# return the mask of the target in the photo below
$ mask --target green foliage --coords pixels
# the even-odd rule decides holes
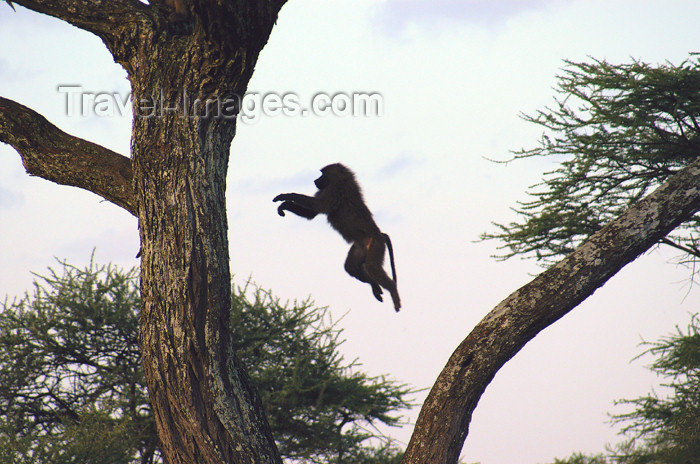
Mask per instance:
[[[602,455],[585,455],[581,453],[574,453],[569,457],[565,459],[555,459],[552,464],[609,464],[609,461]]]
[[[32,293],[17,301],[5,302],[0,313],[0,464],[48,463],[147,464],[161,462],[153,416],[148,399],[138,346],[140,297],[136,284],[136,270],[125,272],[110,266],[91,266],[82,270],[64,263],[61,274],[53,271],[36,281]],[[373,378],[356,371],[356,363],[344,363],[338,352],[341,331],[330,322],[325,309],[315,307],[308,301],[288,307],[266,292],[250,284],[233,290],[232,313],[238,352],[260,392],[275,437],[283,455],[299,463],[398,464],[401,454],[389,439],[372,428],[380,423],[396,426],[400,420],[396,410],[410,406],[406,398],[413,390],[382,377]]]
[[[553,464],[692,464],[700,462],[700,320],[696,314],[685,331],[677,328],[675,333],[656,342],[644,342],[649,348],[641,355],[648,354],[657,357],[649,368],[667,380],[663,385],[670,392],[664,399],[654,393],[635,399],[622,400],[617,403],[633,408],[630,412],[613,416],[613,422],[625,425],[621,431],[627,438],[625,442],[608,449],[607,455],[585,456],[577,453],[564,460],[555,460]]]
[[[0,447],[4,452],[0,462],[101,463],[130,463],[137,455],[146,463],[152,461],[157,442],[155,427],[148,402],[138,346],[138,309],[141,302],[134,286],[135,272],[121,272],[110,266],[81,270],[64,263],[61,276],[50,269],[50,274],[35,282],[33,294],[11,303],[5,302],[0,319]]]
[[[686,331],[677,328],[676,333],[653,343],[644,343],[649,347],[645,353],[658,357],[649,368],[668,381],[664,384],[671,392],[666,398],[661,398],[654,392],[646,396],[629,400],[622,400],[618,403],[634,407],[631,412],[613,416],[614,422],[626,424],[621,432],[630,437],[629,441],[615,450],[614,455],[619,463],[630,464],[659,463],[679,464],[700,462],[700,320],[696,314],[692,319]]]
[[[329,319],[324,309],[313,308],[308,300],[292,307],[284,306],[268,292],[257,289],[253,292],[253,298],[246,299],[249,290],[245,287],[234,291],[233,317],[234,337],[238,341],[237,352],[257,385],[272,429],[283,455],[315,463],[335,462],[354,463],[353,456],[366,456],[368,450],[361,446],[363,442],[375,436],[376,432],[369,432],[367,428],[378,422],[390,425],[398,425],[401,417],[394,415],[396,410],[411,407],[405,398],[412,390],[382,377],[370,377],[355,370],[356,362],[346,364],[338,351],[341,332]],[[370,453],[375,457],[391,448],[384,446]],[[389,460],[370,461],[366,457],[362,462],[393,462]],[[327,456],[334,456],[336,460],[330,462]]]
[[[533,200],[520,203],[516,209],[521,221],[496,225],[500,232],[482,234],[481,239],[498,239],[504,243],[501,259],[523,254],[550,264],[555,258],[568,254],[579,244],[698,156],[700,149],[700,71],[697,57],[693,57],[676,66],[669,63],[657,67],[636,60],[629,64],[615,65],[595,60],[590,63],[569,62],[559,78],[558,91],[563,97],[556,99],[555,105],[525,119],[543,127],[545,132],[537,148],[515,152],[515,158],[548,157],[559,164],[558,168],[545,174],[544,180],[529,192]],[[700,225],[700,218],[696,216],[684,225],[685,231],[667,239],[666,243],[694,256],[700,256],[700,252],[692,235]]]

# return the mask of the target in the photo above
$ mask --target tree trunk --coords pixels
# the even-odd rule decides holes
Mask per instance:
[[[136,118],[134,125],[134,167],[142,248],[141,277],[142,312],[141,319],[141,346],[145,370],[163,449],[168,456],[168,463],[274,463],[280,459],[263,415],[261,404],[233,350],[228,317],[231,303],[228,243],[224,193],[229,146],[233,135],[230,123],[198,118],[189,121],[172,116],[167,123],[152,124]],[[156,153],[150,140],[169,140],[164,146],[168,153]]]
[[[488,313],[455,350],[433,386],[422,408],[403,460],[401,464],[448,464],[457,463],[468,429],[472,414],[482,394],[499,369],[542,330],[555,322],[593,293],[624,266],[657,243],[670,232],[700,209],[700,158],[602,229],[560,262],[514,292]]]
[[[229,318],[231,300],[225,193],[230,144],[234,135],[236,103],[242,99],[256,62],[285,0],[260,1],[252,0],[184,0],[188,11],[184,31],[175,31],[168,19],[173,11],[164,1],[152,0],[147,4],[130,0],[87,2],[79,0],[20,0],[15,3],[57,17],[98,35],[127,72],[131,83],[134,114],[131,160],[62,132],[33,111],[7,99],[0,100],[0,139],[17,148],[28,171],[59,183],[79,186],[99,194],[138,215],[142,250],[141,277],[142,308],[140,341],[146,376],[165,461],[170,464],[260,464],[281,462],[258,396],[234,353]]]
[[[130,63],[135,117],[132,134],[132,150],[134,181],[142,249],[141,280],[142,309],[140,341],[150,396],[164,453],[169,464],[213,463],[280,463],[281,459],[266,421],[260,400],[234,353],[229,318],[231,301],[228,240],[225,195],[230,145],[235,132],[235,106],[244,93],[260,49],[250,49],[248,42],[212,43],[205,38],[206,32],[220,32],[214,28],[208,31],[195,30],[195,39],[173,38],[171,47],[159,47],[158,40],[144,49],[143,60]]]

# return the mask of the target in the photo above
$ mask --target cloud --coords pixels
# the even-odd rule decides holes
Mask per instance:
[[[25,201],[24,197],[21,192],[0,187],[0,210],[4,210],[13,208],[18,207],[23,205]]]
[[[487,2],[480,0],[451,1],[445,0],[385,0],[376,11],[375,21],[384,32],[390,35],[395,35],[401,32],[410,25],[431,29],[440,28],[455,22],[462,23],[471,23],[483,26],[494,26],[525,11],[541,8],[558,0],[494,0]]]
[[[379,179],[386,179],[394,177],[404,171],[422,164],[422,161],[412,154],[407,152],[403,152],[396,156],[391,158],[378,169],[375,177]]]

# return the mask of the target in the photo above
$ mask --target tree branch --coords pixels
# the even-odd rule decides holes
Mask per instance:
[[[80,28],[94,33],[107,41],[109,48],[113,48],[108,43],[114,43],[120,28],[137,26],[134,15],[140,13],[145,14],[139,19],[155,19],[154,10],[162,11],[164,20],[173,11],[172,7],[164,5],[166,0],[153,0],[146,4],[138,0],[113,0],[98,2],[90,0],[11,0],[14,4],[64,20]],[[287,0],[272,0],[268,1],[250,0],[185,0],[186,8],[196,16],[200,17],[204,27],[212,22],[224,22],[235,27],[229,36],[244,40],[254,37],[267,37],[272,26],[276,21],[278,13]]]
[[[564,259],[509,296],[493,309],[472,331],[453,353],[431,390],[423,406],[402,464],[441,464],[456,463],[467,435],[472,413],[485,389],[500,368],[542,330],[559,319],[589,296],[624,266],[651,247],[700,209],[700,158],[666,181],[663,185],[592,236]]]
[[[112,0],[99,2],[88,0],[12,0],[12,2],[34,11],[52,16],[63,20],[80,28],[94,33],[102,38],[113,37],[118,25],[123,25],[130,22],[133,13],[139,10],[144,10],[148,7],[137,0]]]
[[[677,243],[672,240],[667,238],[663,238],[660,242],[667,245],[682,251],[688,254],[697,258],[700,258],[700,250],[695,246],[687,246]]]
[[[14,147],[20,155],[28,173],[63,185],[74,186],[88,190],[96,194],[136,215],[136,206],[132,184],[132,168],[130,159],[101,146],[63,132],[40,114],[14,101],[0,97],[0,140]]]

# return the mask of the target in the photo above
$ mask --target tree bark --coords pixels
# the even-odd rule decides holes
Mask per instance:
[[[19,152],[28,172],[50,180],[91,190],[138,216],[142,250],[141,277],[142,308],[140,341],[149,392],[166,463],[173,464],[258,464],[282,462],[257,394],[234,353],[230,327],[230,281],[225,192],[230,144],[235,132],[235,103],[242,98],[259,54],[285,1],[229,0],[188,0],[188,28],[183,35],[173,35],[168,19],[173,11],[162,1],[113,0],[109,2],[89,2],[82,0],[19,0],[15,3],[62,19],[98,35],[126,71],[132,86],[133,124],[131,159],[62,132],[35,112],[7,99],[0,100],[0,140],[10,143]],[[220,103],[230,104],[222,110]]]
[[[453,353],[436,381],[423,405],[402,464],[440,464],[457,463],[468,429],[472,414],[482,394],[499,369],[542,330],[555,322],[579,304],[627,264],[656,244],[670,232],[700,209],[700,159],[698,159],[594,235],[561,261],[510,295],[485,316]]]
[[[65,133],[36,112],[14,101],[0,97],[0,141],[9,144],[17,150],[28,173],[64,185],[80,187],[95,193],[136,215],[135,202],[132,185],[132,171],[130,159],[96,144]]]

